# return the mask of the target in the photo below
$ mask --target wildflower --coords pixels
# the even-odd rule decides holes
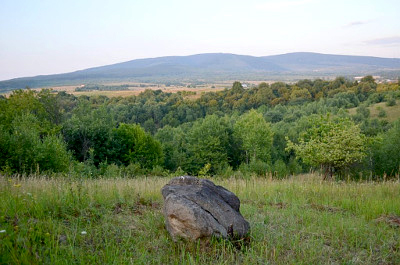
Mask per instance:
[[[81,233],[82,235],[86,235],[88,233],[86,231],[82,231]]]
[[[5,233],[7,231],[5,230],[0,230],[0,233]]]

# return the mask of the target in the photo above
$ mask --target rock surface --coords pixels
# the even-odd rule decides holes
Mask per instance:
[[[226,238],[237,237],[242,238],[247,234],[250,228],[249,224],[239,212],[240,202],[238,198],[231,192],[221,186],[217,186],[211,181],[188,176],[181,176],[173,179],[166,185],[162,189],[162,194],[164,198],[164,214],[166,221],[166,227],[173,239],[175,240],[180,237],[185,239],[194,240],[205,238],[209,238],[213,236]]]

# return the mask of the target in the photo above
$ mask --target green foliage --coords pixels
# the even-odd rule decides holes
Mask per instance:
[[[271,159],[271,154],[273,134],[271,127],[265,120],[263,117],[263,115],[255,110],[252,110],[240,117],[238,121],[235,123],[234,130],[236,135],[242,142],[242,146],[245,153],[246,161],[248,163],[259,160],[265,162],[269,162]]]
[[[145,171],[141,166],[139,163],[130,163],[129,165],[124,168],[124,174],[129,177],[134,177],[141,176],[145,175]]]
[[[186,135],[182,127],[174,128],[168,125],[156,132],[155,138],[161,143],[164,156],[164,167],[169,170],[174,171],[180,166],[184,165],[187,159],[187,152]]]
[[[385,174],[389,176],[394,176],[400,174],[400,120],[396,121],[393,126],[393,127],[385,133],[381,135],[382,139],[382,143],[377,143],[373,148],[373,152],[374,170],[376,174],[381,176]]]
[[[362,116],[363,119],[364,117],[364,119],[369,117],[370,115],[370,110],[366,107],[368,106],[362,105],[360,105],[356,110],[356,111],[358,115]]]
[[[389,99],[387,99],[386,104],[386,106],[395,106],[396,104],[396,99],[393,97],[389,97]]]
[[[275,162],[273,167],[274,175],[279,178],[283,178],[287,176],[289,174],[289,170],[288,170],[286,165],[284,161],[280,159]]]
[[[111,162],[114,162],[113,144],[112,131],[115,126],[115,122],[112,117],[111,113],[103,106],[96,108],[90,105],[88,101],[81,99],[80,103],[74,110],[71,118],[66,121],[63,126],[63,132],[64,138],[68,145],[68,149],[72,151],[76,159],[81,162],[86,161],[89,157],[89,150],[93,148],[93,161],[96,166],[101,162],[107,160]]]
[[[344,119],[351,117],[366,136],[384,136],[397,116],[397,108],[385,108],[387,116],[368,105],[392,99],[395,104],[400,95],[397,85],[377,84],[370,75],[357,83],[340,76],[333,81],[317,80],[301,80],[294,84],[278,82],[272,84],[262,83],[245,90],[239,81],[235,82],[230,89],[207,93],[189,92],[165,93],[161,90],[147,90],[136,96],[129,97],[83,96],[77,97],[63,92],[22,90],[16,91],[7,97],[0,97],[0,165],[3,172],[14,173],[33,172],[45,170],[68,171],[71,175],[91,177],[102,176],[133,176],[154,174],[165,175],[170,172],[211,175],[229,174],[239,176],[243,172],[233,172],[240,168],[247,176],[252,174],[259,175],[274,171],[274,167],[290,174],[309,171],[303,160],[295,160],[295,149],[287,149],[286,136],[294,143],[310,126],[308,120],[313,117],[330,113],[334,116]],[[357,171],[384,172],[385,163],[381,156],[371,154],[361,162],[355,162],[342,168],[335,166],[340,175],[350,168],[356,175]],[[67,167],[71,156],[64,152],[65,145],[72,154],[72,159],[78,161]],[[61,154],[48,160],[52,153]]]
[[[131,163],[139,163],[143,168],[150,169],[158,165],[161,165],[163,161],[163,155],[162,151],[161,144],[156,140],[149,134],[144,131],[139,125],[135,124],[126,124],[122,123],[115,131],[115,139],[117,151],[121,162],[127,165]]]
[[[229,148],[232,136],[232,130],[227,122],[224,118],[220,118],[215,115],[210,115],[203,119],[196,121],[188,133],[188,151],[190,154],[190,164],[187,168],[188,172],[197,174],[206,164],[211,164],[210,173],[215,174],[220,169],[228,165],[229,159]]]
[[[270,164],[260,160],[251,160],[250,163],[243,163],[239,168],[240,172],[249,177],[252,176],[256,176],[265,177],[268,173],[272,171]]]
[[[378,116],[379,118],[383,118],[387,116],[387,114],[385,110],[381,108],[377,111],[379,111]]]
[[[241,83],[237,81],[235,81],[232,86],[232,92],[237,93],[243,92],[244,89]]]
[[[5,127],[1,128],[0,138],[2,150],[1,161],[5,165],[13,172],[23,172],[28,173],[48,171],[59,172],[64,172],[68,169],[71,159],[71,155],[66,151],[66,146],[62,139],[56,135],[49,135],[41,136],[40,129],[40,125],[36,117],[31,114],[23,114],[14,118],[12,122],[10,130],[6,130]]]
[[[361,133],[360,128],[349,119],[340,119],[334,120],[328,115],[311,121],[311,127],[301,135],[297,144],[288,139],[288,150],[294,150],[297,156],[302,159],[304,163],[308,164],[315,167],[322,167],[325,171],[325,178],[329,173],[332,178],[333,171],[340,171],[345,169],[352,164],[362,160],[366,155],[366,137]]]

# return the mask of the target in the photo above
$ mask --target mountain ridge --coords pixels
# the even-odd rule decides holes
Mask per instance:
[[[314,77],[343,75],[348,76],[374,74],[383,72],[400,71],[400,58],[386,58],[370,56],[342,55],[325,54],[310,52],[295,52],[283,54],[266,56],[239,55],[228,53],[207,53],[184,56],[169,56],[139,59],[85,69],[67,73],[16,78],[8,80],[0,81],[0,92],[21,88],[28,86],[33,88],[40,87],[83,83],[87,82],[114,81],[163,82],[167,80],[220,80],[245,79],[249,80],[257,78],[269,79],[273,77],[284,76],[288,77],[305,76]]]

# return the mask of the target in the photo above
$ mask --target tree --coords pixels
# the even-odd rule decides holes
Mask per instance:
[[[167,170],[176,171],[180,167],[184,169],[187,162],[187,153],[185,133],[182,125],[176,128],[172,128],[171,126],[167,125],[157,131],[155,138],[161,143],[164,156],[164,166]]]
[[[196,174],[207,164],[211,164],[210,173],[213,174],[227,166],[229,161],[229,154],[232,132],[224,118],[220,118],[215,115],[209,115],[195,122],[189,132],[187,137],[188,145],[188,150],[190,158],[190,164],[187,169],[188,172]]]
[[[137,163],[143,168],[150,169],[158,165],[161,165],[163,161],[163,157],[161,144],[156,140],[148,133],[145,132],[143,128],[136,124],[127,124],[121,123],[115,131],[115,143],[118,154],[122,162],[126,165]]]
[[[382,143],[378,143],[378,146],[373,147],[373,157],[375,172],[376,174],[381,175],[386,174],[390,176],[394,176],[395,174],[399,174],[400,170],[400,120],[397,120],[389,131],[382,135]]]
[[[239,93],[243,92],[244,90],[243,86],[242,85],[239,81],[235,81],[232,86],[232,92]]]
[[[32,113],[27,113],[15,117],[11,125],[10,131],[0,125],[0,147],[2,151],[0,161],[2,164],[0,169],[11,172],[27,173],[48,171],[57,172],[62,172],[67,170],[71,161],[71,155],[67,151],[66,146],[62,138],[53,134],[40,136],[41,124],[37,118]]]
[[[371,75],[370,75],[363,77],[357,87],[357,91],[358,93],[366,95],[371,92],[376,91],[377,85],[377,84],[374,79]]]
[[[272,141],[273,134],[269,123],[266,122],[262,114],[253,109],[239,118],[234,127],[235,133],[239,139],[241,139],[243,148],[245,153],[246,161],[247,165],[251,161],[259,160],[265,162],[270,162],[271,157]]]
[[[339,172],[354,163],[362,160],[366,155],[366,137],[361,132],[359,126],[353,123],[350,119],[346,118],[333,119],[328,115],[311,121],[311,127],[302,134],[298,139],[298,143],[294,143],[287,138],[287,150],[294,150],[298,158],[302,158],[303,162],[312,166],[324,168],[324,180],[329,174],[331,178],[334,172]]]
[[[110,111],[103,105],[97,108],[93,107],[86,101],[82,100],[77,108],[75,108],[72,116],[63,125],[62,131],[69,150],[71,150],[77,160],[83,162],[90,157],[89,150],[93,149],[93,161],[96,166],[100,163],[106,161],[113,162],[115,153],[112,147],[113,145],[112,131],[116,124],[112,116],[112,112]]]

